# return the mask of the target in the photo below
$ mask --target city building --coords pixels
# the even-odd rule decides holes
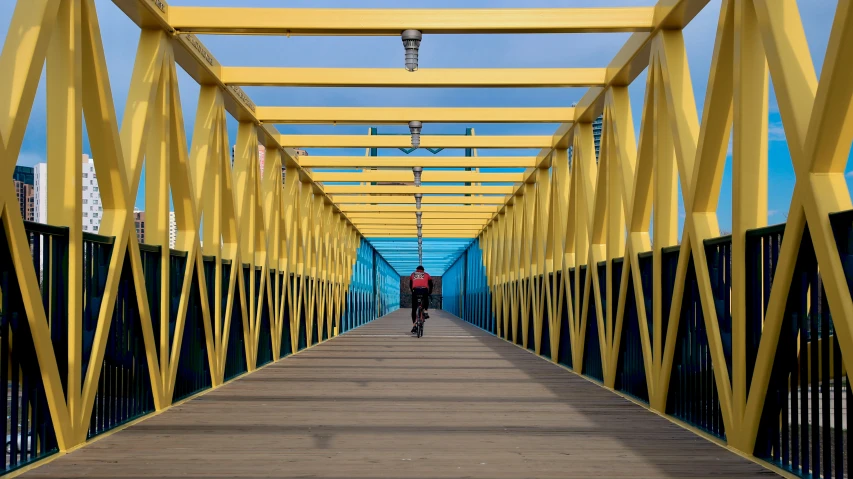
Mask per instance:
[[[97,177],[93,160],[85,153],[82,159],[82,226],[84,232],[97,233],[103,214],[103,208],[99,192]],[[34,169],[34,197],[33,208],[35,221],[42,223],[47,223],[47,194],[48,188],[46,163],[38,163]]]
[[[26,221],[35,221],[34,175],[34,167],[16,166],[14,171],[13,178],[17,197],[22,218]]]
[[[174,211],[170,211],[169,216],[169,245],[170,249],[174,249],[176,244],[177,237],[178,231],[176,223],[176,217]]]
[[[264,170],[265,156],[265,148],[262,144],[258,146],[259,161],[260,171],[262,175]],[[236,152],[236,145],[233,144],[231,154],[231,162],[232,170],[234,165]]]
[[[593,132],[593,138],[594,140],[596,164],[598,164],[600,151],[600,147],[603,124],[603,116],[599,116],[592,124]],[[568,157],[569,165],[572,165],[573,152],[573,148],[570,146],[568,149]],[[570,106],[575,107],[578,105],[574,103]]]
[[[37,164],[34,168],[34,221],[47,225],[47,164],[43,162]]]
[[[82,191],[83,199],[82,203],[83,219],[83,231],[93,233],[98,232],[103,213],[103,209],[100,197],[94,162],[88,155],[83,154],[82,177]]]
[[[145,240],[145,212],[135,208],[134,211],[134,222],[138,241],[141,245]]]

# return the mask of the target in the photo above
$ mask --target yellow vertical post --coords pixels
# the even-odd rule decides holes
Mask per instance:
[[[746,275],[747,261],[753,261],[757,258],[747,258],[746,243],[746,230],[766,225],[767,221],[768,127],[768,101],[769,79],[764,49],[754,7],[749,2],[737,2],[735,7],[734,18],[734,55],[734,105],[732,215],[731,290],[733,413],[735,418],[742,418],[746,402],[746,330],[747,316],[746,303],[748,287]]]
[[[677,244],[678,209],[677,194],[677,173],[670,118],[666,102],[666,96],[660,70],[656,70],[654,104],[654,143],[653,147],[654,169],[654,189],[653,248],[653,270],[654,296],[653,302],[654,366],[656,371],[660,370],[662,358],[662,329],[663,325],[662,312],[663,301],[671,299],[662,297],[662,248]]]
[[[68,227],[68,278],[83,278],[82,203],[82,33],[80,0],[66,0],[60,4],[55,27],[47,53],[47,129],[48,133],[47,152],[48,183],[50,187],[48,198],[48,222],[53,225]],[[78,420],[82,412],[80,403],[83,371],[82,330],[84,302],[82,280],[67,281],[68,339],[67,403],[72,425]]]
[[[169,173],[168,163],[170,154],[169,111],[170,92],[166,74],[160,76],[154,103],[150,114],[146,147],[145,176],[146,244],[161,246],[160,267],[161,272],[160,297],[160,317],[151,319],[159,322],[160,337],[155,339],[159,344],[159,363],[161,367],[161,381],[164,391],[168,390],[166,383],[166,367],[169,363],[170,278],[170,228]],[[164,61],[168,61],[168,54]]]

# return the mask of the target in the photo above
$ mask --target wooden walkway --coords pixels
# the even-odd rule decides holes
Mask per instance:
[[[275,364],[87,446],[23,475],[29,478],[163,478],[192,477],[219,478],[438,478],[739,477],[774,476],[771,472],[697,436],[576,375],[441,312],[433,312],[423,339],[410,336],[408,311],[401,311]]]

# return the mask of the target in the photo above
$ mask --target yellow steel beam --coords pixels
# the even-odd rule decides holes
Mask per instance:
[[[283,149],[282,162],[286,166],[296,168],[301,179],[305,182],[310,183],[315,194],[326,196],[321,187],[314,182],[301,165],[296,162],[293,150],[288,150],[278,143],[278,133],[272,125],[263,125],[256,115],[256,105],[239,86],[226,84],[222,79],[222,66],[214,56],[195,35],[176,35],[172,43],[174,59],[199,85],[215,85],[223,94],[223,103],[226,110],[238,121],[251,122],[256,125],[258,141],[268,149]],[[120,9],[135,23],[144,30],[162,30],[172,36],[175,30],[174,25],[170,23],[174,7],[167,5],[166,1],[136,0],[113,0],[114,4]],[[337,210],[337,204],[332,207]]]
[[[427,34],[567,33],[620,32],[650,31],[654,24],[654,7],[594,8],[479,9],[350,9],[310,8],[180,7],[172,6],[169,10],[170,23],[178,30],[184,32],[209,33],[288,35],[355,35],[398,36],[405,29],[418,29]]]
[[[385,220],[390,219],[394,220],[415,218],[414,211],[403,211],[399,212],[355,212],[347,213],[348,218],[354,223],[369,219],[381,219]],[[465,212],[423,212],[422,217],[424,221],[432,221],[448,219],[483,220],[483,221],[491,219],[491,214],[487,212],[480,213],[478,212],[471,213]]]
[[[426,183],[445,182],[496,183],[511,183],[523,181],[523,173],[483,173],[472,171],[435,171],[427,170],[422,173],[422,182]],[[404,170],[390,171],[373,170],[355,173],[339,172],[314,172],[312,176],[315,182],[402,182],[413,183],[414,179],[413,172]],[[430,158],[425,158],[422,166],[430,167]]]
[[[426,195],[465,194],[480,195],[480,194],[503,195],[511,194],[514,190],[514,186],[425,186],[419,187],[415,186],[349,185],[333,185],[327,184],[323,187],[328,194],[367,194],[400,195],[412,195],[419,193]]]
[[[607,70],[603,68],[473,68],[457,69],[425,68],[411,73],[403,68],[299,68],[277,67],[222,67],[222,75],[224,82],[231,85],[252,86],[322,87],[420,87],[463,88],[467,87],[562,88],[599,86],[605,83]]]
[[[416,227],[417,223],[415,215],[409,214],[407,218],[389,218],[385,217],[379,218],[351,218],[352,222],[359,227],[366,225],[386,225],[389,227],[400,227],[404,226],[409,228]],[[423,218],[422,222],[424,229],[435,229],[436,226],[445,225],[451,225],[463,227],[459,229],[468,229],[472,228],[479,229],[486,219],[480,219],[480,221],[469,219],[431,218]]]
[[[364,237],[377,237],[400,238],[413,238],[417,237],[417,233],[385,231],[379,230],[358,230]],[[432,232],[423,232],[421,237],[428,238],[475,238],[478,234],[475,232],[443,231],[436,231]]]
[[[411,139],[409,135],[279,135],[279,142],[282,146],[294,148],[304,147],[325,148],[411,148]],[[517,149],[548,148],[552,147],[552,137],[548,136],[473,136],[451,135],[423,135],[421,139],[421,148],[504,148]]]
[[[393,156],[376,157],[366,156],[303,156],[298,159],[301,166],[311,168],[368,168],[372,167],[383,168],[409,168],[417,166],[423,167],[427,166],[441,168],[505,168],[509,167],[528,168],[535,166],[538,162],[535,156],[521,156],[491,157],[487,156],[467,157],[429,157]]]
[[[332,201],[339,205],[348,204],[378,205],[383,204],[413,205],[412,206],[414,212],[415,198],[412,196],[403,196],[399,195],[393,196],[357,195],[331,195]],[[422,201],[424,205],[434,204],[457,205],[503,205],[506,199],[502,196],[436,196],[428,195],[423,197]]]
[[[412,120],[439,123],[562,123],[572,121],[574,117],[574,109],[570,107],[532,108],[442,108],[374,107],[282,107],[264,106],[256,108],[256,114],[260,120],[266,123],[293,124],[405,124]]]
[[[421,228],[425,231],[445,230],[460,231],[479,231],[480,227],[475,224],[460,225],[456,224],[424,224]],[[401,224],[395,225],[367,224],[356,225],[356,227],[364,229],[372,229],[394,231],[413,231],[417,232],[418,228],[415,224],[405,225]]]
[[[574,132],[574,127],[580,120],[591,122],[603,114],[605,95],[610,87],[630,85],[638,76],[648,68],[652,45],[659,32],[666,29],[678,30],[688,25],[711,0],[659,0],[654,9],[654,25],[650,32],[635,32],[625,43],[607,67],[607,72],[604,85],[591,87],[576,105],[574,122],[562,124],[553,135],[551,147],[543,148],[537,157],[536,166],[545,166],[550,159],[552,151],[557,148],[568,148]],[[537,172],[535,167],[525,171],[525,184]],[[522,184],[517,187],[517,193],[524,186]]]
[[[340,208],[348,217],[357,214],[370,212],[374,214],[405,213],[409,213],[413,214],[417,211],[413,200],[410,204],[391,205],[387,204],[372,205],[370,204],[341,204]],[[498,207],[485,205],[435,205],[423,204],[421,210],[425,214],[446,214],[453,213],[464,214],[483,213],[491,215],[498,210]]]

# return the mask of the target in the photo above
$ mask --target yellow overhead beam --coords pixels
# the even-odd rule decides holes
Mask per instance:
[[[311,177],[317,182],[404,182],[413,183],[414,179],[412,171],[400,170],[376,170],[350,173],[344,172],[314,172]],[[443,182],[499,183],[511,183],[523,181],[523,173],[483,173],[472,171],[437,171],[427,170],[422,173],[422,182],[426,183]],[[422,166],[429,167],[429,158],[424,158]]]
[[[530,168],[537,164],[537,157],[527,156],[503,156],[499,157],[489,156],[465,157],[443,157],[391,156],[376,157],[366,156],[303,156],[298,158],[300,166],[311,168],[368,168],[372,167],[381,168],[409,168],[417,166],[425,167],[448,168]]]
[[[485,88],[507,87],[520,88],[565,88],[599,86],[605,83],[607,70],[603,68],[473,68],[457,69],[423,68],[411,73],[404,68],[304,68],[282,67],[222,67],[222,76],[226,84],[246,86],[327,87],[419,87],[466,88],[470,87]]]
[[[628,86],[642,73],[648,68],[653,43],[661,30],[680,30],[689,24],[711,0],[659,0],[654,9],[654,25],[650,32],[638,32],[631,35],[607,67],[605,85],[589,88],[576,106],[574,122],[560,125],[552,138],[552,147],[543,148],[537,156],[536,165],[525,172],[525,183],[535,175],[538,166],[547,164],[554,148],[568,148],[574,133],[575,126],[579,121],[592,122],[603,113],[605,95],[609,88],[615,86]],[[523,184],[518,186],[517,192],[523,188]],[[512,197],[507,200],[507,206]]]
[[[386,225],[390,227],[404,226],[409,227],[416,227],[417,221],[416,216],[412,214],[407,218],[351,218],[352,222],[357,226],[368,225]],[[466,228],[473,228],[480,229],[488,218],[483,219],[476,221],[469,219],[463,219],[423,218],[422,222],[424,229],[434,229],[438,225],[448,225],[463,226]]]
[[[442,230],[444,231],[422,232],[422,238],[474,238],[479,234],[475,232],[464,232],[448,230]],[[376,230],[359,230],[362,236],[369,237],[405,238],[413,238],[417,237],[417,233]]]
[[[380,204],[376,205],[366,204],[341,204],[340,207],[348,217],[354,214],[367,213],[377,213],[381,214],[394,213],[409,213],[413,214],[417,211],[413,200],[410,204],[402,204],[398,205]],[[483,213],[491,215],[498,211],[498,207],[485,205],[435,205],[423,204],[421,210],[425,214],[440,214],[455,213],[459,214],[476,213]]]
[[[331,195],[333,202],[339,205],[346,204],[362,204],[366,205],[377,204],[375,205],[384,204],[412,205],[414,212],[415,199],[412,195],[404,196],[400,195],[392,196],[356,195]],[[459,205],[503,205],[505,202],[505,196],[436,196],[428,195],[423,197],[422,201],[424,205],[432,204]]]
[[[356,212],[346,213],[347,217],[355,224],[363,220],[368,220],[379,219],[385,221],[403,219],[407,220],[416,218],[414,210],[409,212]],[[448,219],[473,221],[472,220],[490,220],[493,214],[486,212],[481,213],[477,212],[472,213],[462,212],[452,212],[448,211],[443,213],[431,212],[423,212],[422,217],[424,221],[440,221]]]
[[[437,123],[560,123],[572,121],[574,117],[574,109],[570,107],[532,108],[438,108],[434,107],[422,108],[392,107],[278,107],[266,106],[255,109],[259,119],[266,123],[293,124],[365,124],[369,125],[390,124],[406,124],[413,120]]]
[[[462,231],[470,230],[473,231],[480,231],[481,225],[468,223],[470,224],[425,224],[421,227],[423,231],[447,230]],[[415,224],[408,225],[404,224],[389,225],[385,224],[362,224],[364,225],[356,225],[363,229],[379,229],[393,231],[412,231],[416,232],[417,228]]]
[[[420,187],[414,186],[401,186],[391,185],[387,186],[379,185],[335,185],[325,184],[324,189],[326,193],[331,195],[338,194],[376,194],[399,195],[412,195],[419,193],[426,195],[461,194],[467,194],[478,195],[482,194],[501,195],[513,194],[514,190],[514,186],[424,186]]]
[[[411,148],[411,137],[407,135],[280,135],[279,141],[283,147],[299,148]],[[421,140],[421,148],[508,148],[515,149],[548,148],[552,146],[552,136],[474,136],[452,135],[422,135]]]
[[[417,29],[427,34],[570,33],[623,32],[650,31],[654,24],[654,7],[495,9],[386,9],[197,7],[170,6],[169,21],[174,28],[182,32],[269,35],[354,35],[399,36],[405,29]]]

